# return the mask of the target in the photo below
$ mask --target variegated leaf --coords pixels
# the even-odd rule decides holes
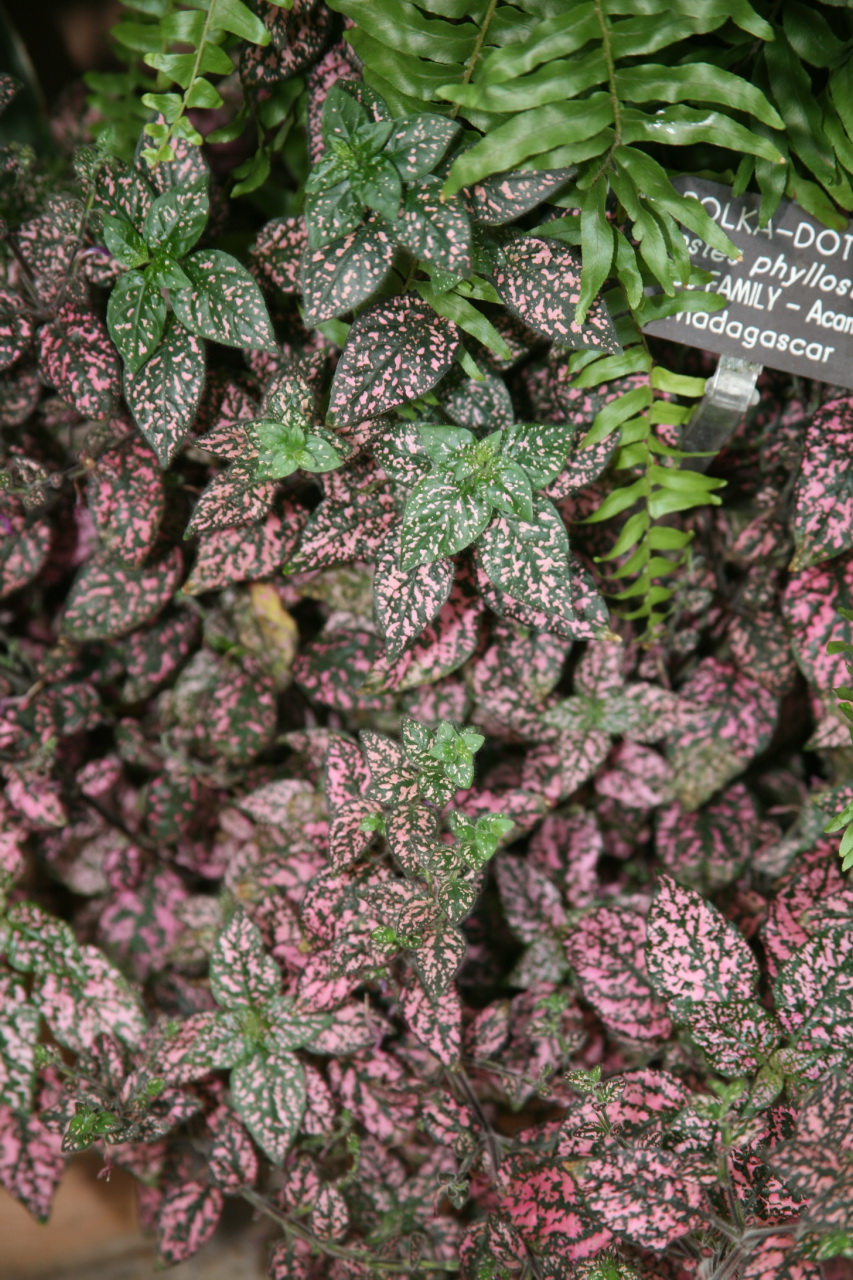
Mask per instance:
[[[563,346],[615,352],[619,346],[610,316],[600,300],[589,309],[583,325],[576,323],[575,311],[580,289],[580,263],[578,251],[571,246],[554,240],[540,240],[532,235],[510,239],[502,246],[493,274],[494,283],[506,305],[535,330]]]
[[[271,1053],[264,1052],[232,1070],[230,1083],[233,1106],[244,1124],[264,1153],[276,1166],[282,1163],[297,1132],[305,1109],[306,1093],[302,1065],[294,1055],[281,1052]]]
[[[106,328],[98,316],[75,302],[65,302],[54,320],[40,331],[39,364],[42,377],[50,385],[84,417],[102,419],[108,416],[119,396],[121,388],[119,363],[111,346]]]
[[[617,1236],[645,1248],[662,1251],[675,1239],[701,1227],[708,1221],[709,1209],[702,1186],[685,1174],[678,1157],[669,1151],[636,1149],[604,1158],[594,1158],[585,1167],[582,1184],[584,1200],[598,1217]]]
[[[212,994],[221,1007],[247,1006],[254,1007],[265,1004],[279,992],[281,985],[281,974],[276,964],[265,952],[260,931],[242,910],[238,909],[218,936],[210,960],[210,981]]]
[[[583,917],[567,937],[566,948],[569,959],[579,978],[583,995],[593,1006],[607,1027],[618,1035],[634,1041],[658,1041],[666,1039],[672,1030],[663,1002],[655,994],[646,957],[646,923],[641,915],[612,907],[600,907]]]
[[[182,558],[179,548],[173,548],[162,560],[137,568],[131,568],[114,559],[105,551],[98,552],[81,568],[73,584],[66,602],[61,624],[62,633],[71,639],[79,641],[108,639],[123,635],[152,620],[167,604],[176,590],[182,573]]]
[[[190,332],[170,314],[167,318],[162,338],[143,366],[134,373],[126,372],[124,382],[125,398],[137,425],[156,455],[161,467],[166,468],[174,458],[194,420],[201,397],[205,374],[205,355],[203,343],[196,335]]]
[[[437,996],[430,995],[419,982],[413,981],[401,989],[401,1010],[404,1020],[417,1038],[443,1065],[451,1070],[457,1065],[462,1046],[461,1003],[455,990],[450,988]]]
[[[480,561],[491,582],[498,588],[549,619],[554,615],[564,626],[571,627],[575,611],[572,597],[568,539],[562,519],[549,501],[540,499],[535,504],[533,521],[527,521],[504,515],[498,516],[480,541],[478,550]]]
[[[440,560],[405,571],[400,568],[398,536],[392,536],[380,547],[374,578],[374,595],[376,618],[385,641],[385,656],[392,661],[399,657],[433,620],[447,600],[453,583],[454,565],[448,560]]]
[[[846,552],[853,547],[853,523],[849,516],[853,499],[853,483],[847,463],[853,438],[853,405],[849,397],[826,401],[808,423],[801,466],[794,494],[793,533],[797,550],[790,566],[792,570],[801,570]]]
[[[160,1206],[157,1219],[157,1260],[160,1266],[176,1265],[193,1256],[208,1241],[218,1225],[223,1205],[222,1190],[201,1180],[190,1180],[168,1190]]]
[[[379,215],[373,214],[357,230],[318,249],[306,248],[298,276],[298,286],[302,295],[306,323],[316,325],[357,308],[379,288],[390,271],[394,259],[395,240]]]
[[[646,961],[651,982],[660,996],[675,1013],[689,1011],[691,1004],[699,1002],[727,1002],[752,999],[759,976],[757,963],[742,934],[714,907],[694,891],[678,884],[668,876],[661,876],[648,919],[648,939],[646,945]]]
[[[192,571],[182,589],[186,595],[196,595],[238,582],[268,578],[287,561],[296,549],[304,522],[304,512],[285,502],[282,514],[273,512],[254,524],[216,529],[200,537],[196,549],[196,558]]]
[[[257,284],[245,268],[232,256],[220,250],[203,250],[183,259],[181,266],[191,282],[191,288],[171,291],[171,301],[175,314],[182,325],[197,336],[244,349],[256,349],[275,352],[277,348],[266,306]]]
[[[153,547],[163,514],[165,503],[159,467],[153,453],[142,440],[132,439],[100,455],[89,477],[87,488],[89,506],[105,550],[117,559],[131,566],[140,567]]]
[[[459,341],[453,325],[435,314],[431,308],[419,299],[407,294],[376,302],[361,313],[350,329],[345,348],[337,367],[331,390],[329,414],[332,421],[346,426],[380,415],[431,390],[451,366]]]

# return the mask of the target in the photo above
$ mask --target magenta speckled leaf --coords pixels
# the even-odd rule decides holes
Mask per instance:
[[[145,443],[138,439],[132,439],[100,455],[89,477],[87,491],[89,506],[103,546],[113,557],[134,567],[141,566],[154,544],[163,514],[165,503],[160,470],[156,457]]]
[[[740,668],[752,676],[774,696],[780,698],[791,692],[796,680],[797,667],[783,620],[777,613],[766,610],[752,615],[732,617],[728,630],[727,639],[732,655]]]
[[[775,1280],[821,1280],[825,1273],[818,1262],[798,1257],[795,1252],[790,1233],[778,1232],[756,1242],[742,1266],[739,1274],[743,1280],[767,1280],[771,1277]]]
[[[459,200],[443,200],[442,195],[442,180],[434,176],[428,176],[405,189],[399,216],[393,228],[399,240],[416,258],[431,264],[452,277],[464,277],[471,274],[470,240],[471,232],[469,220]]]
[[[376,303],[360,314],[350,329],[346,345],[337,367],[331,389],[329,415],[336,422],[348,425],[379,415],[429,392],[450,368],[459,342],[454,326],[434,313],[430,307],[418,298],[408,295],[392,297]]]
[[[251,1052],[249,1041],[242,1035],[239,1016],[230,1012],[195,1012],[183,1021],[158,1044],[152,1062],[153,1073],[171,1084],[178,1085],[204,1077],[216,1070],[227,1069],[234,1066]]]
[[[431,473],[420,480],[410,494],[406,505],[401,533],[401,568],[407,571],[421,564],[428,564],[460,552],[479,539],[486,529],[492,513],[492,507],[487,494],[481,489],[470,489],[458,484],[442,473]]]
[[[170,1188],[162,1201],[157,1218],[157,1262],[162,1267],[175,1265],[189,1259],[210,1239],[218,1224],[223,1205],[223,1194],[219,1188],[199,1180],[191,1180]]]
[[[310,1230],[317,1238],[328,1240],[341,1240],[346,1234],[349,1227],[349,1214],[346,1201],[337,1187],[328,1184],[322,1187],[313,1205],[309,1219]]]
[[[565,169],[535,171],[515,171],[494,175],[471,187],[471,196],[475,221],[488,226],[502,225],[513,221],[538,205],[554,193],[569,180],[572,171]]]
[[[779,1030],[774,1017],[755,1000],[727,1002],[707,1002],[690,1008],[688,1019],[688,1026],[692,1039],[704,1052],[716,1072],[727,1077],[753,1076],[779,1042]]]
[[[238,1193],[242,1188],[254,1186],[258,1172],[258,1159],[253,1145],[245,1128],[225,1106],[220,1106],[207,1118],[207,1125],[212,1137],[208,1155],[208,1170],[213,1181],[226,1193]]]
[[[374,580],[374,599],[376,618],[385,641],[385,656],[392,661],[399,657],[432,621],[447,601],[454,578],[454,566],[450,560],[441,560],[403,572],[399,564],[399,538],[393,537],[384,543],[377,558]]]
[[[123,691],[123,701],[131,703],[143,700],[169,680],[197,646],[200,627],[199,618],[188,609],[180,609],[159,619],[150,627],[136,629],[125,643],[126,682]]]
[[[506,918],[514,934],[524,943],[532,943],[547,930],[562,931],[567,921],[559,890],[554,883],[528,860],[502,853],[494,859],[494,868]]]
[[[298,279],[300,262],[307,243],[307,234],[304,219],[300,217],[276,217],[266,223],[255,239],[250,252],[250,261],[264,282],[285,294],[296,293],[299,289]]]
[[[542,790],[554,804],[570,795],[593,775],[606,760],[611,746],[609,736],[600,730],[592,729],[573,733],[560,733],[553,743],[539,744],[527,754],[521,783],[533,790]]]
[[[574,615],[570,576],[569,545],[565,527],[556,509],[546,500],[538,499],[535,504],[534,519],[530,522],[508,516],[499,516],[480,539],[478,552],[483,568],[491,582],[498,588],[549,619],[554,616],[566,626],[571,627]]]
[[[478,646],[483,603],[476,591],[470,570],[465,566],[456,576],[448,599],[437,616],[396,663],[390,663],[384,655],[377,660],[365,685],[366,690],[400,690],[415,689],[442,679],[463,665],[472,655]]]
[[[853,553],[848,553],[830,563],[811,567],[791,576],[782,597],[781,612],[787,624],[796,661],[807,681],[822,693],[846,681],[847,669],[841,654],[827,655],[826,646],[830,640],[853,642],[853,623],[841,618],[839,610],[853,608]]]
[[[321,479],[327,496],[311,514],[290,567],[296,571],[320,568],[347,562],[353,559],[372,559],[398,517],[396,496],[393,488],[373,463],[361,456],[337,471],[326,473]]]
[[[161,341],[141,369],[134,373],[126,372],[124,382],[125,398],[137,425],[154,451],[161,466],[166,468],[174,457],[193,423],[201,397],[205,374],[205,355],[203,341],[187,330],[170,313]]]
[[[677,803],[659,811],[656,821],[657,838],[656,851],[665,869],[677,880],[709,895],[737,879],[761,837],[760,819],[756,803],[744,784],[736,783],[700,810],[686,811]]]
[[[369,774],[360,749],[356,743],[336,733],[330,739],[325,758],[325,789],[329,806],[333,811],[361,798],[369,782]]]
[[[355,800],[338,809],[331,818],[329,829],[329,857],[334,867],[344,868],[356,862],[367,847],[372,838],[371,831],[362,829],[362,823],[367,819],[375,817],[378,811],[376,805],[366,800]]]
[[[0,974],[0,1007],[4,1011],[0,1028],[0,1109],[9,1108],[13,1113],[25,1115],[31,1111],[33,1089],[35,1081],[35,1046],[39,1038],[40,1017],[38,1009],[28,1001],[24,982],[14,974]]]
[[[680,692],[686,703],[697,704],[684,718],[672,743],[670,758],[676,773],[676,794],[686,808],[696,808],[737,775],[770,743],[778,714],[778,703],[766,689],[749,675],[739,671],[731,664],[709,657],[701,660]]]
[[[824,930],[803,944],[779,971],[774,988],[774,996],[779,1018],[789,1037],[802,1051],[840,1049],[848,1052],[853,1040],[853,936],[848,926]]]
[[[294,682],[318,702],[341,711],[375,708],[390,705],[389,695],[368,695],[360,690],[371,669],[376,654],[376,640],[374,635],[365,631],[326,632],[302,649],[292,667]]]
[[[282,1163],[298,1130],[305,1107],[306,1093],[302,1065],[294,1055],[280,1052],[260,1054],[232,1070],[230,1082],[233,1107],[266,1156],[278,1166]]]
[[[791,870],[777,885],[763,933],[763,941],[771,977],[775,976],[780,966],[790,960],[808,939],[839,924],[853,913],[853,888],[841,872],[834,838],[824,838],[814,848],[796,862]]]
[[[196,535],[208,535],[218,530],[257,524],[263,519],[273,504],[277,487],[276,481],[256,482],[251,474],[243,465],[235,464],[215,476],[200,496],[185,534],[186,538]]]
[[[260,931],[240,907],[234,914],[226,927],[219,933],[210,960],[210,989],[218,1004],[225,1009],[239,1005],[255,1007],[266,1003],[279,992],[282,980],[278,966],[265,952]]]
[[[264,47],[247,42],[243,43],[240,63],[240,78],[247,88],[272,88],[309,67],[325,47],[333,14],[320,5],[295,5],[289,11],[273,5],[262,5],[262,18],[272,37],[272,43]]]
[[[182,260],[181,266],[191,282],[191,288],[171,291],[171,301],[176,316],[186,329],[198,336],[230,346],[276,352],[277,348],[267,309],[258,285],[246,269],[232,256],[219,250],[203,250]]]
[[[312,1036],[310,1046],[312,1052],[334,1056],[347,1056],[376,1045],[387,1025],[381,1017],[373,1014],[364,1004],[356,1002],[343,1005],[334,1011],[332,1025]]]
[[[31,342],[34,332],[34,327],[21,296],[12,289],[0,288],[0,369],[5,369],[21,357]]]
[[[36,365],[31,363],[23,363],[8,371],[0,374],[0,426],[17,426],[25,422],[35,410],[42,393],[42,384],[39,377]]]
[[[87,418],[102,419],[108,416],[121,391],[120,368],[106,328],[98,316],[73,302],[66,302],[60,309],[55,320],[40,330],[39,367],[43,379],[80,413]]]
[[[452,1070],[457,1066],[462,1047],[461,1004],[456,991],[451,988],[436,996],[430,995],[418,981],[411,981],[400,990],[400,1006],[403,1019],[416,1038],[446,1067]]]
[[[578,1261],[593,1257],[614,1239],[607,1225],[599,1223],[581,1198],[579,1184],[562,1163],[539,1159],[535,1165],[525,1164],[506,1181],[498,1207],[525,1240],[537,1246],[537,1252],[557,1250],[567,1259]]]
[[[794,495],[793,531],[796,550],[790,569],[800,570],[848,551],[853,545],[853,480],[848,463],[853,443],[853,400],[846,398],[825,402],[813,417],[807,428],[803,455]]]
[[[47,1130],[39,1114],[32,1114],[25,1118],[16,1118],[8,1108],[0,1107],[0,1185],[40,1223],[46,1222],[50,1213],[54,1194],[65,1166],[65,1161],[61,1149],[61,1135]]]
[[[285,831],[297,831],[319,818],[321,811],[321,801],[313,786],[302,778],[279,778],[273,782],[267,782],[237,802],[238,807],[257,821],[281,828]]]
[[[692,890],[678,884],[668,876],[661,876],[647,922],[646,960],[651,983],[673,1011],[686,1010],[695,1002],[727,1002],[752,999],[759,976],[759,970],[754,956],[742,934],[713,906]]]
[[[451,984],[465,956],[467,948],[466,939],[459,929],[447,922],[440,922],[436,927],[423,929],[420,933],[421,943],[411,955],[425,992],[433,1000],[439,1000]],[[401,929],[405,925],[401,919]]]
[[[240,665],[224,662],[220,664],[221,684],[209,689],[203,708],[199,707],[200,720],[197,725],[196,741],[205,753],[228,760],[235,764],[247,763],[268,746],[274,736],[277,720],[277,697],[274,679],[251,659],[245,657]]]
[[[387,807],[399,807],[414,802],[418,796],[417,775],[408,760],[405,752],[399,744],[386,736],[367,729],[361,732],[361,739],[370,779],[367,795],[370,800]]]
[[[315,325],[351,311],[377,290],[391,270],[396,244],[383,220],[374,214],[355,231],[318,249],[306,248],[299,272],[298,286],[302,296],[306,324]]]
[[[438,824],[434,812],[421,803],[396,804],[386,816],[385,832],[390,852],[409,878],[422,875],[424,868],[431,867],[433,854],[439,844]]]
[[[531,235],[508,240],[502,247],[498,262],[493,271],[495,286],[508,308],[534,329],[562,346],[616,352],[620,347],[610,317],[600,299],[590,307],[583,325],[576,323],[575,310],[580,294],[581,263],[578,251],[569,245],[552,240],[541,240]]]
[[[613,1233],[632,1243],[648,1249],[663,1250],[676,1238],[706,1225],[709,1212],[702,1186],[684,1174],[679,1158],[669,1151],[637,1149],[610,1157],[593,1159],[586,1164],[581,1186],[584,1200]]]
[[[655,751],[630,741],[624,741],[614,748],[607,766],[595,779],[595,787],[598,794],[616,800],[625,808],[644,812],[672,798],[673,773],[671,766]]]
[[[182,589],[186,595],[196,595],[238,582],[268,578],[288,560],[297,546],[305,516],[303,511],[286,502],[282,514],[271,513],[263,520],[248,526],[218,529],[199,538],[193,569]]]
[[[103,165],[99,168],[94,188],[94,205],[103,212],[122,219],[140,230],[154,197],[154,194],[148,182],[139,170],[128,165],[117,157],[110,155],[104,158]]]
[[[651,984],[645,956],[646,924],[641,915],[612,907],[600,907],[581,918],[567,937],[566,946],[568,957],[577,974],[584,997],[594,1007],[606,1026],[616,1034],[633,1041],[653,1041],[667,1039],[671,1030],[671,1023]]]
[[[47,559],[53,537],[53,532],[50,521],[34,513],[25,514],[15,509],[3,511],[0,505],[0,521],[6,533],[0,542],[0,598],[28,585],[41,571]]]
[[[12,766],[6,766],[6,798],[22,817],[36,830],[63,827],[68,821],[68,816],[58,783],[38,772],[28,768],[16,769]]]
[[[167,604],[178,587],[183,568],[181,552],[176,547],[160,561],[137,569],[131,568],[115,560],[105,551],[98,551],[79,571],[67,599],[61,625],[62,634],[75,641],[108,639],[123,635],[152,620]]]

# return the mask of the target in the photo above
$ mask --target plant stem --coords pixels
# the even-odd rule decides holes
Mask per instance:
[[[285,1214],[278,1211],[262,1197],[249,1188],[243,1188],[240,1194],[248,1203],[282,1227],[288,1234],[296,1237],[328,1257],[359,1263],[370,1268],[390,1274],[411,1275],[421,1272],[431,1273],[456,1272],[460,1269],[459,1261],[420,1260],[416,1264],[382,1259],[362,1250],[347,1248],[319,1238]]]
[[[473,49],[464,70],[461,82],[464,85],[469,83],[481,55],[482,49],[497,7],[497,0],[490,0],[489,6],[487,10],[475,41]],[[451,118],[455,119],[459,112],[461,104],[456,103],[450,113]]]

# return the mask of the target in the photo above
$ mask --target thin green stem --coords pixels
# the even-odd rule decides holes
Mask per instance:
[[[608,89],[613,115],[614,138],[590,186],[591,188],[608,169],[614,152],[622,143],[622,119],[621,106],[616,81],[616,75],[608,22],[603,0],[595,0],[595,10],[602,37],[602,50],[607,71]]]
[[[241,1192],[242,1198],[259,1211],[282,1227],[287,1234],[297,1238],[328,1257],[357,1263],[387,1274],[413,1275],[420,1273],[458,1272],[461,1263],[454,1261],[420,1260],[416,1263],[388,1260],[377,1257],[364,1250],[348,1248],[317,1237],[300,1224],[285,1214],[279,1212],[263,1198],[249,1188],[244,1188]]]
[[[471,55],[466,63],[461,82],[464,85],[469,83],[482,53],[482,49],[497,8],[497,0],[491,0],[477,36]],[[461,103],[453,106],[450,115],[455,119],[459,112]]]

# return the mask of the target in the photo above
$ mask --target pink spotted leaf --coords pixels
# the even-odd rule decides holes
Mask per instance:
[[[294,1055],[282,1052],[258,1054],[232,1070],[230,1082],[233,1106],[241,1120],[267,1157],[277,1165],[282,1163],[297,1132],[305,1109],[306,1093],[302,1065]]]
[[[779,1042],[779,1028],[775,1019],[754,999],[728,1002],[709,1001],[691,1007],[688,1022],[691,1038],[701,1049],[719,1074],[729,1077],[751,1076],[757,1072]]]
[[[332,1240],[340,1240],[346,1235],[349,1225],[349,1214],[346,1201],[340,1190],[333,1185],[327,1184],[321,1188],[314,1203],[309,1220],[310,1228],[313,1234],[321,1239]]]
[[[329,412],[332,421],[346,425],[380,415],[431,390],[451,366],[458,342],[454,326],[434,313],[430,307],[419,299],[409,295],[393,297],[376,303],[362,312],[352,326],[332,384]]]
[[[265,952],[260,931],[242,910],[238,910],[218,936],[210,959],[210,981],[212,994],[220,1006],[227,1009],[237,1006],[255,1007],[265,1004],[280,991],[281,975],[277,965]]]
[[[103,547],[116,558],[135,567],[140,567],[153,547],[164,510],[164,496],[158,463],[148,446],[142,440],[130,439],[100,455],[90,475],[87,490],[89,504]]]
[[[676,1015],[689,1010],[695,1002],[726,1002],[752,999],[759,975],[757,963],[742,934],[714,907],[693,890],[678,884],[668,876],[662,875],[649,913],[646,958],[650,979],[656,991]]]
[[[44,380],[81,414],[91,419],[102,419],[108,416],[121,391],[119,364],[105,326],[97,315],[74,302],[66,302],[60,309],[55,320],[40,330],[39,367]]]
[[[570,169],[531,171],[514,171],[494,175],[474,185],[471,191],[475,221],[489,226],[501,225],[514,221],[556,192],[570,179]]]
[[[583,1198],[590,1208],[613,1233],[634,1244],[654,1250],[663,1250],[675,1239],[701,1227],[708,1221],[708,1210],[702,1186],[683,1174],[679,1158],[669,1151],[637,1149],[609,1157],[592,1159],[585,1167],[582,1185]]]
[[[46,1222],[50,1213],[54,1195],[66,1162],[61,1151],[61,1136],[47,1129],[38,1111],[22,1118],[16,1117],[7,1107],[0,1107],[0,1131],[4,1135],[0,1147],[0,1185],[39,1222]]]
[[[374,595],[376,618],[384,638],[386,658],[393,661],[401,655],[432,621],[446,602],[454,580],[454,565],[448,560],[440,560],[405,571],[400,568],[399,553],[399,538],[393,535],[381,546],[377,559],[374,580]]]
[[[381,286],[392,266],[396,244],[390,229],[377,214],[371,214],[367,221],[354,231],[318,249],[306,247],[298,275],[298,286],[302,296],[306,322],[315,325],[351,311],[365,301]]]
[[[35,1080],[35,1048],[39,1035],[39,1012],[37,1007],[29,1002],[23,982],[14,974],[0,975],[0,1004],[3,1010],[3,1020],[0,1026],[0,1108],[9,1108],[13,1113],[24,1115],[30,1113]]]
[[[0,292],[0,369],[4,369],[13,364],[24,354],[33,337],[34,327],[21,296],[12,289],[2,288]]]
[[[496,288],[509,309],[539,333],[566,347],[616,352],[618,344],[612,322],[603,303],[598,302],[590,308],[582,325],[577,323],[575,314],[580,288],[580,264],[578,251],[571,246],[552,240],[541,240],[531,235],[508,239],[500,249],[492,275]]]
[[[99,551],[82,566],[73,584],[65,605],[61,626],[64,635],[76,641],[108,639],[123,635],[152,620],[167,604],[177,588],[182,571],[181,551],[175,547],[161,560],[136,568],[129,567],[116,560],[105,551]]]
[[[201,1180],[190,1180],[172,1188],[167,1192],[160,1206],[157,1221],[157,1261],[162,1266],[176,1265],[193,1256],[210,1239],[218,1224],[223,1204],[222,1190]]]
[[[268,221],[257,235],[250,252],[251,263],[263,282],[285,293],[296,293],[299,288],[299,265],[308,240],[304,220],[297,217],[277,217]]]
[[[431,995],[419,981],[410,981],[401,991],[401,1010],[404,1020],[418,1040],[445,1066],[452,1070],[457,1065],[462,1046],[461,1007],[459,997],[453,989],[445,990],[441,995]]]
[[[849,471],[845,464],[853,437],[853,406],[849,397],[826,401],[808,423],[801,465],[794,494],[794,515],[793,528],[796,550],[790,569],[800,570],[836,556],[853,548],[853,524],[848,517],[853,496]]]
[[[190,281],[190,287],[171,291],[171,301],[175,314],[182,325],[197,337],[209,339],[229,346],[270,351],[277,349],[265,302],[257,284],[247,270],[232,256],[220,250],[201,250],[183,259],[181,266]]]
[[[499,1208],[509,1219],[520,1236],[541,1252],[560,1251],[565,1258],[576,1262],[593,1257],[614,1239],[608,1224],[601,1223],[582,1198],[578,1182],[561,1162],[539,1159],[533,1167],[528,1162],[512,1171],[502,1192]]]
[[[182,589],[188,595],[196,595],[238,582],[268,578],[281,568],[296,549],[305,515],[289,503],[285,503],[281,514],[273,512],[255,523],[234,528],[219,528],[201,536],[196,547],[196,558],[192,571]]]
[[[193,1013],[176,1028],[168,1027],[162,1039],[156,1046],[152,1059],[152,1073],[172,1084],[178,1085],[204,1077],[213,1071],[232,1067],[251,1054],[251,1045],[242,1033],[239,1014],[219,1011]]]
[[[191,333],[170,314],[167,318],[162,338],[142,367],[134,373],[126,372],[124,383],[125,398],[136,423],[163,468],[167,467],[178,451],[193,423],[202,393],[205,371],[204,344],[195,334]]]
[[[657,995],[651,981],[645,955],[646,926],[643,917],[631,912],[607,906],[597,908],[583,917],[567,936],[565,949],[578,977],[584,997],[595,1008],[605,1025],[618,1035],[634,1041],[660,1041],[670,1036],[671,1024],[664,1005]]]
[[[568,539],[562,520],[553,505],[542,499],[536,501],[533,521],[526,521],[510,516],[499,516],[480,539],[478,551],[481,564],[490,581],[500,590],[543,614],[549,621],[553,615],[565,628],[571,629],[575,611],[572,597]]]
[[[237,1193],[244,1187],[250,1187],[256,1182],[258,1171],[258,1160],[254,1147],[244,1126],[224,1106],[220,1106],[208,1117],[207,1124],[212,1137],[208,1160],[210,1176],[219,1188],[226,1193]]]
[[[853,1039],[853,940],[849,925],[822,930],[799,946],[779,971],[774,988],[774,996],[780,1022],[792,1040],[804,1051],[840,1049],[848,1052]]]

